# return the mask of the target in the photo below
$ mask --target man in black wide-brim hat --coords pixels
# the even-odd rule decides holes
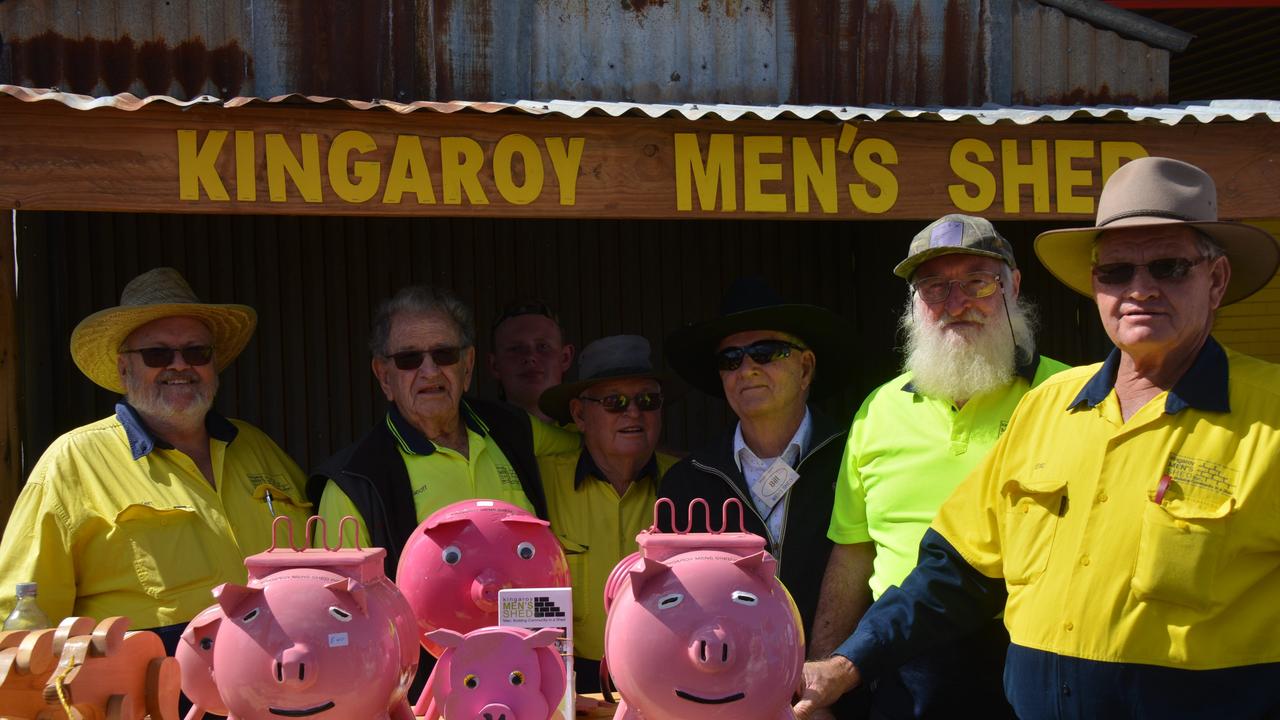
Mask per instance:
[[[780,577],[797,603],[806,633],[811,629],[823,574],[832,545],[826,534],[834,499],[834,490],[848,427],[834,423],[809,404],[810,399],[837,390],[845,378],[834,368],[836,360],[852,350],[852,331],[841,317],[819,306],[785,303],[759,279],[741,279],[734,284],[722,304],[720,317],[677,330],[666,341],[667,362],[687,383],[710,395],[725,398],[739,421],[708,446],[690,454],[666,473],[658,494],[674,501],[678,525],[684,530],[686,509],[693,498],[705,498],[715,513],[727,498],[739,498],[745,509],[746,530],[766,537],[769,552],[777,559]],[[707,531],[700,513],[692,521],[692,531]],[[819,359],[828,364],[819,373]]]

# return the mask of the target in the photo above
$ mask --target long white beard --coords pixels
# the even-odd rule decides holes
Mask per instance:
[[[1003,308],[986,318],[974,311],[965,314],[960,320],[981,323],[981,327],[964,331],[946,330],[946,319],[931,324],[909,303],[899,323],[906,333],[904,369],[912,372],[914,389],[923,394],[956,402],[962,402],[988,391],[1005,386],[1013,379],[1019,359],[1028,360],[1034,353],[1034,308],[1021,300],[1011,304],[1008,322]]]

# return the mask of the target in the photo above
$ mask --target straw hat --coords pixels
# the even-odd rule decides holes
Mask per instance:
[[[250,339],[256,324],[256,312],[248,306],[235,304],[202,304],[185,279],[174,268],[162,267],[145,272],[131,280],[122,291],[120,305],[99,311],[82,320],[73,331],[70,343],[71,353],[76,364],[87,377],[106,389],[123,394],[125,390],[117,370],[117,356],[124,341],[134,330],[156,319],[175,316],[193,317],[204,323],[213,334],[214,364],[219,373],[236,358]]]
[[[549,388],[542,393],[539,400],[539,409],[557,421],[563,423],[571,422],[570,401],[592,385],[603,381],[633,378],[650,378],[658,381],[667,395],[674,395],[670,377],[667,373],[657,370],[652,363],[650,344],[645,337],[634,335],[616,335],[599,339],[586,346],[579,358],[579,380],[566,382]]]
[[[1092,244],[1104,230],[1145,227],[1166,227],[1179,224],[1191,226],[1211,237],[1225,252],[1231,263],[1231,278],[1220,304],[1227,305],[1241,300],[1258,291],[1271,280],[1280,264],[1280,249],[1275,238],[1262,229],[1241,223],[1218,221],[1216,186],[1211,177],[1198,167],[1170,158],[1148,157],[1129,162],[1114,173],[1104,187],[1099,198],[1096,227],[1055,230],[1040,234],[1035,240],[1035,252],[1050,272],[1073,290],[1092,298]]]

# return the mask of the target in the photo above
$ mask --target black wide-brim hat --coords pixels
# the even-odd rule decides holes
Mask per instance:
[[[783,302],[776,292],[759,278],[742,278],[734,282],[721,304],[721,315],[715,319],[689,325],[673,332],[666,338],[665,353],[668,364],[686,383],[714,397],[724,397],[724,392],[715,357],[716,350],[723,339],[738,332],[757,331],[775,331],[794,336],[805,346],[813,351],[817,359],[817,372],[809,393],[811,398],[823,397],[839,390],[851,379],[842,369],[844,361],[854,349],[853,328],[843,317],[821,306]]]

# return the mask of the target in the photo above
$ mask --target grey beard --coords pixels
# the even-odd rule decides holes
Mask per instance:
[[[973,312],[966,318],[983,322],[978,332],[969,337],[945,331],[943,323],[927,323],[910,302],[899,323],[906,333],[904,369],[911,372],[913,385],[918,392],[953,402],[961,402],[1004,386],[1013,380],[1019,361],[1027,362],[1034,354],[1034,308],[1028,303],[1019,301],[1010,305],[1008,321],[1003,308],[984,319]]]

